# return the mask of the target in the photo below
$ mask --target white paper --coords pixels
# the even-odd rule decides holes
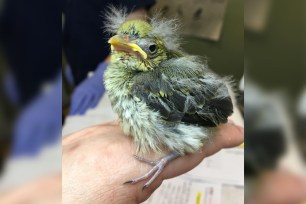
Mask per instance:
[[[221,193],[221,184],[210,183],[194,182],[190,180],[181,178],[175,178],[170,180],[164,181],[160,188],[156,190],[152,196],[144,203],[147,204],[215,204],[220,203]]]
[[[204,181],[210,181],[219,182],[223,184],[231,185],[244,186],[244,152],[243,148],[233,148],[229,149],[224,149],[212,156],[205,159],[194,169],[183,176],[191,179],[198,179]]]
[[[235,147],[237,148],[224,149],[214,155],[203,160],[196,168],[185,174],[175,178],[164,181],[163,183],[145,203],[146,204],[225,204],[244,204],[244,151],[242,147]]]

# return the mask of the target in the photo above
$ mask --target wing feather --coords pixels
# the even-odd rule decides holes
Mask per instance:
[[[209,72],[202,72],[202,76],[198,76],[196,75],[192,77],[183,74],[173,77],[167,76],[164,71],[165,70],[160,69],[149,72],[138,73],[134,78],[134,84],[132,88],[133,94],[142,100],[145,101],[149,108],[155,111],[159,111],[164,121],[171,122],[180,122],[202,126],[215,126],[221,123],[227,122],[227,118],[233,113],[233,106],[228,89],[224,81],[216,75]]]

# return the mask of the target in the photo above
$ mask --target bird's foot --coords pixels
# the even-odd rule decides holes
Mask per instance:
[[[141,177],[135,178],[128,181],[123,184],[134,184],[147,179],[151,176],[152,176],[149,180],[149,181],[145,183],[145,184],[142,188],[142,190],[146,189],[161,173],[167,164],[171,161],[179,157],[179,154],[172,152],[159,160],[153,161],[151,161],[135,155],[134,157],[139,161],[150,165],[153,166],[151,170]]]

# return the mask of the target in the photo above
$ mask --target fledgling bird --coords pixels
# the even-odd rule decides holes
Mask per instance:
[[[124,133],[132,137],[137,147],[137,155],[144,155],[149,152],[164,152],[169,154],[157,161],[150,161],[138,156],[134,156],[139,160],[153,166],[149,172],[141,177],[129,180],[125,183],[135,183],[146,179],[150,180],[144,185],[143,189],[149,186],[158,176],[169,162],[188,153],[194,153],[200,150],[205,143],[214,135],[215,127],[222,123],[226,123],[228,117],[233,113],[233,107],[226,79],[218,76],[208,69],[207,63],[202,61],[197,57],[188,55],[182,52],[180,46],[180,38],[177,31],[177,20],[168,20],[158,17],[149,18],[145,21],[139,20],[126,20],[127,14],[125,9],[117,9],[112,7],[106,15],[107,19],[105,26],[107,32],[114,34],[109,40],[111,47],[111,61],[104,75],[105,86],[112,104],[113,109],[118,115]]]

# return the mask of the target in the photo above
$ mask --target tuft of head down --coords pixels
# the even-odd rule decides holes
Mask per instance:
[[[152,26],[152,30],[148,35],[152,37],[157,37],[163,39],[165,47],[169,50],[180,50],[181,40],[179,33],[179,28],[180,28],[178,19],[168,19],[164,18],[158,13],[150,17],[146,16],[146,21]],[[120,27],[124,22],[128,20],[127,8],[124,7],[118,8],[114,6],[108,6],[107,10],[103,13],[106,20],[104,22],[104,28],[105,32],[107,32],[112,35],[115,34]]]
[[[127,14],[127,9],[126,7],[118,8],[112,5],[110,5],[109,7],[108,5],[106,12],[105,10],[103,17],[104,15],[105,21],[103,22],[104,24],[104,31],[114,35],[119,28],[127,19],[128,13]]]

